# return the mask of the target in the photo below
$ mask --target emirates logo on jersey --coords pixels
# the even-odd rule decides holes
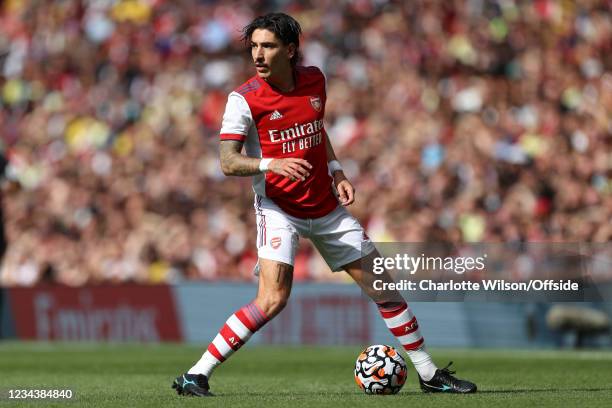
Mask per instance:
[[[320,112],[322,107],[322,105],[321,100],[319,96],[311,96],[310,98],[310,102],[313,108],[318,112]]]

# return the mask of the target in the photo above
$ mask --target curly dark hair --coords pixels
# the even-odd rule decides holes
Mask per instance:
[[[270,13],[265,15],[257,17],[253,21],[243,28],[242,33],[243,33],[242,40],[248,45],[253,33],[256,29],[265,29],[273,32],[280,41],[285,45],[292,43],[296,45],[296,52],[290,61],[293,67],[301,60],[301,54],[299,51],[299,38],[302,32],[300,24],[292,17],[283,13]]]

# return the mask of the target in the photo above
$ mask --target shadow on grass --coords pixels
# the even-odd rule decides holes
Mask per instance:
[[[589,392],[608,391],[612,391],[612,387],[608,387],[604,388],[559,388],[537,389],[519,389],[497,390],[481,390],[477,391],[477,394],[500,394],[505,393],[510,394],[517,393],[515,394],[526,393],[534,393],[557,392]]]
[[[493,389],[484,390],[480,390],[473,394],[465,394],[476,396],[486,394],[529,394],[540,393],[563,392],[591,392],[612,391],[612,387],[604,388],[559,388],[537,389],[501,389],[497,390]],[[340,397],[359,397],[364,395],[358,392],[320,392],[316,393],[296,392],[280,392],[276,391],[274,396],[277,397]],[[223,394],[215,394],[218,396],[244,396],[255,397],[259,396],[266,397],[270,397],[270,393],[264,392],[255,392],[250,391],[246,392]],[[397,394],[397,397],[407,396],[440,395],[449,395],[449,393],[423,393],[419,391],[404,391]]]

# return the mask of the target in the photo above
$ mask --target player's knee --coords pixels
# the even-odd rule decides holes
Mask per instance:
[[[277,296],[279,297],[274,297],[271,302],[271,313],[273,314],[277,314],[281,312],[285,307],[287,305],[288,299],[287,297],[283,296]]]
[[[278,292],[269,293],[263,296],[258,299],[264,312],[270,318],[281,312],[287,304],[289,295],[283,291],[276,291]]]

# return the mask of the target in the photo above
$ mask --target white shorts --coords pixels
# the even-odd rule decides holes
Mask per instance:
[[[269,198],[256,195],[255,200],[258,257],[293,265],[300,236],[309,238],[326,262],[332,271],[341,271],[342,267],[371,253],[375,248],[358,221],[341,205],[325,216],[313,219],[303,219],[290,216],[283,211]],[[259,272],[257,264],[255,272]]]

